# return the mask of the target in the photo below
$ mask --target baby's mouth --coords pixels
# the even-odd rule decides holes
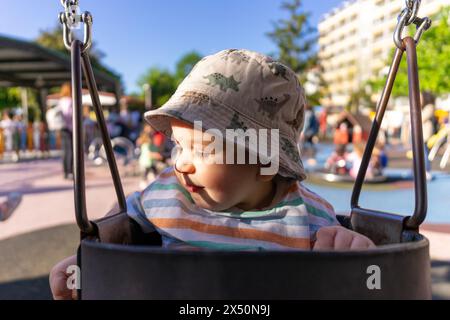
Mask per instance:
[[[192,193],[196,193],[204,189],[204,187],[202,186],[198,186],[189,181],[185,178],[183,182],[184,183],[184,187],[190,192]]]
[[[204,187],[200,187],[196,186],[186,185],[186,188],[189,192],[194,193],[200,192],[200,191],[204,189]]]

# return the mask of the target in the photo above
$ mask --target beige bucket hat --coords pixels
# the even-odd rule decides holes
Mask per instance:
[[[197,121],[201,121],[203,130],[218,129],[226,137],[226,129],[240,129],[244,132],[249,129],[267,129],[269,154],[277,153],[279,164],[279,175],[300,180],[306,179],[298,148],[298,140],[303,127],[305,106],[306,102],[304,91],[298,80],[297,75],[287,67],[267,56],[247,50],[228,49],[204,58],[195,66],[191,72],[180,85],[169,101],[160,108],[145,113],[145,118],[154,129],[171,137],[170,117],[193,124]],[[271,136],[276,131],[278,136],[278,151],[271,144]],[[246,148],[252,152],[254,146],[246,144]]]

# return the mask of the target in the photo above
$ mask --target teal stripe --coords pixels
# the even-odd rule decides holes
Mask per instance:
[[[288,201],[283,201],[278,204],[272,208],[267,210],[256,211],[234,212],[220,212],[220,214],[228,215],[229,217],[238,216],[242,218],[251,218],[262,217],[268,215],[269,215],[278,209],[279,209],[286,206],[298,206],[304,204],[303,200],[300,198]]]
[[[254,250],[261,251],[264,249],[260,247],[248,246],[239,245],[224,243],[218,243],[206,241],[186,241],[186,243],[195,247],[199,247],[218,250]]]
[[[334,218],[330,217],[330,215],[326,212],[317,208],[312,206],[313,205],[307,204],[305,203],[308,213],[310,213],[310,214],[318,217],[323,218],[330,222],[334,222]]]

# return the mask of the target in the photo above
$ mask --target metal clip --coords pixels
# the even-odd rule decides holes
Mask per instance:
[[[72,36],[72,31],[74,27],[73,21],[77,21],[83,23],[84,23],[84,38],[82,50],[83,54],[87,50],[89,50],[92,45],[92,31],[93,17],[89,12],[85,12],[81,15],[77,15],[75,18],[71,16],[72,12],[68,15],[67,12],[62,12],[59,16],[60,23],[63,25],[63,38],[65,46],[68,50],[71,50]],[[65,4],[72,3],[72,5],[78,4],[78,1],[66,1]],[[71,18],[74,19],[76,20],[71,20]],[[63,2],[63,0],[60,1]]]
[[[61,4],[62,4],[65,10],[64,14],[65,14],[68,27],[72,30],[74,29],[78,29],[79,25],[81,21],[81,16],[79,13],[79,4],[78,0],[61,0]]]
[[[416,32],[413,39],[417,45],[423,33],[431,27],[432,23],[431,19],[427,17],[423,18],[417,18],[415,22],[416,26]]]
[[[402,38],[402,34],[405,27],[413,23],[416,25],[416,32],[414,36],[414,39],[417,45],[423,33],[423,32],[429,29],[431,25],[431,21],[428,17],[422,18],[417,17],[421,2],[421,0],[406,0],[406,8],[404,8],[398,18],[398,23],[394,33],[393,39],[395,44],[399,49],[404,50],[404,47]]]

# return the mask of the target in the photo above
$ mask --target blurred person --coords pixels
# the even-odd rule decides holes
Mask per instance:
[[[313,150],[314,151],[315,150],[315,146],[314,137],[318,135],[319,129],[319,124],[313,110],[312,106],[308,105],[307,104],[305,111],[305,124],[304,128],[303,133],[304,140],[303,147],[307,149],[309,148]]]
[[[5,147],[4,142],[4,138],[3,129],[0,124],[0,160],[3,159],[3,155],[5,150],[4,149]]]
[[[435,134],[435,102],[436,98],[431,92],[427,91],[422,91],[420,96],[420,100],[422,109],[422,121],[423,137],[425,156],[426,176],[427,180],[432,180],[431,167],[431,163],[428,158],[429,152],[430,151],[427,144],[428,140]]]
[[[140,187],[142,190],[146,188],[150,182],[154,180],[158,173],[158,170],[156,166],[156,160],[162,160],[163,158],[159,151],[158,145],[153,141],[158,139],[158,136],[154,130],[149,124],[145,124],[143,128],[142,132],[140,136],[137,140],[137,144],[140,148],[139,164],[140,170],[142,174],[142,178],[140,183]]]
[[[64,122],[61,131],[61,140],[63,155],[62,161],[63,163],[63,167],[64,179],[73,179],[73,142],[72,138],[73,126],[73,111],[72,92],[70,83],[66,83],[62,85],[60,93],[60,98],[56,107],[61,112]]]
[[[365,144],[363,143],[355,143],[357,144],[353,144],[353,151],[349,154],[348,159],[348,160],[351,164],[350,168],[349,173],[352,178],[356,179],[357,176],[361,165],[364,152]],[[374,177],[373,167],[373,163],[371,162],[370,161],[366,174],[366,179],[370,179]]]
[[[13,120],[12,119],[12,114],[8,111],[4,111],[3,114],[2,120],[0,123],[1,128],[2,126],[4,140],[5,152],[9,152],[13,151],[14,141],[14,133],[15,129]]]
[[[95,121],[91,119],[90,114],[90,108],[88,105],[84,105],[83,108],[83,119],[84,139],[85,153],[88,153],[88,150],[91,143],[95,137],[96,135],[96,128],[97,124]]]
[[[335,150],[327,160],[325,164],[325,168],[331,173],[341,175],[347,175],[349,174],[349,170],[347,165],[348,163],[348,158],[349,154],[347,152],[347,145],[343,144],[337,144]]]
[[[383,174],[383,171],[388,165],[389,160],[386,152],[385,151],[385,144],[383,140],[377,139],[375,146],[373,150],[371,161],[372,165],[373,171],[374,176],[378,176]]]
[[[335,145],[347,145],[349,142],[349,135],[347,123],[343,122],[336,129],[334,134],[334,138],[333,140]]]
[[[25,122],[24,123],[23,115],[22,113],[18,113],[16,116],[17,118],[17,126],[19,133],[19,150],[23,152],[25,152],[27,148],[27,126]]]
[[[319,136],[321,139],[325,139],[327,136],[327,127],[328,129],[327,120],[328,114],[326,108],[324,107],[321,112],[319,116]]]

